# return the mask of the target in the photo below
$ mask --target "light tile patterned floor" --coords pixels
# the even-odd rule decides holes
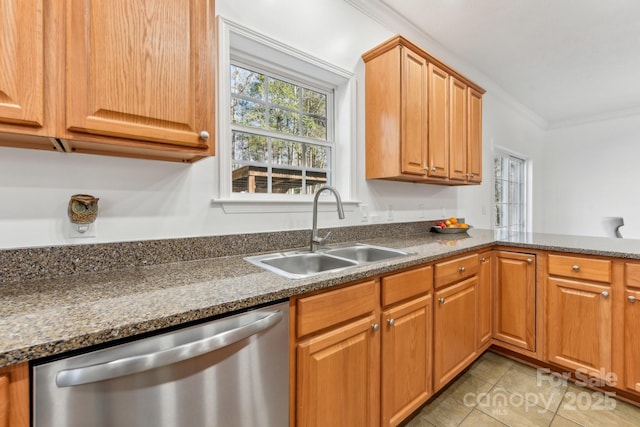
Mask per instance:
[[[528,426],[541,427],[640,427],[640,408],[634,406],[597,392],[568,383],[558,378],[490,352],[486,352],[460,377],[443,392],[402,425],[406,427],[466,427],[503,426],[520,427]]]

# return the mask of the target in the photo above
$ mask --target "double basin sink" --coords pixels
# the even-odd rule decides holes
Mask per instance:
[[[336,272],[363,264],[378,262],[413,254],[409,252],[385,247],[361,244],[331,249],[326,249],[313,252],[285,252],[260,255],[245,258],[248,262],[288,278],[297,279],[309,277],[324,273]]]

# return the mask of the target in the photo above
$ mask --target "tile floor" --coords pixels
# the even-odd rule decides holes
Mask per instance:
[[[640,408],[633,406],[600,393],[565,382],[558,378],[490,352],[485,352],[467,371],[432,401],[427,404],[403,424],[404,427],[432,427],[465,426],[482,427],[504,426],[521,427],[527,426],[574,427],[580,426],[589,427],[640,426]]]

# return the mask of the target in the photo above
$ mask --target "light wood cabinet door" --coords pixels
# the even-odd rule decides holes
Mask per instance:
[[[30,409],[29,392],[29,373],[28,362],[27,363],[0,368],[0,427],[28,427],[30,424],[29,413]]]
[[[428,122],[429,129],[428,146],[428,170],[427,172],[429,177],[448,178],[449,174],[449,74],[445,71],[430,62],[428,68],[429,83],[428,90],[429,105]]]
[[[494,257],[493,252],[480,253],[480,268],[478,276],[477,297],[476,303],[477,325],[477,345],[478,351],[483,351],[490,343],[492,336],[493,326],[492,322],[493,302],[493,277]]]
[[[574,370],[600,378],[611,371],[611,339],[612,331],[610,286],[559,278],[551,277],[548,279],[547,306],[547,346],[549,362]]]
[[[213,56],[213,0],[177,0],[171,1],[149,0],[68,0],[66,8],[66,123],[64,132],[70,132],[75,140],[82,136],[72,133],[80,133],[123,138],[196,149],[209,150],[213,141],[213,81],[214,77]],[[202,139],[201,131],[209,132],[210,139]]]
[[[535,281],[535,273],[536,259],[535,255],[499,251],[496,255],[496,275],[494,283],[494,296],[495,300],[494,315],[494,338],[509,344],[531,351],[535,351],[536,286]]]
[[[310,427],[330,427],[374,426],[379,425],[380,371],[380,332],[376,317],[372,315],[300,342],[297,347],[297,398],[296,425]]]
[[[12,131],[19,128],[11,127],[5,125],[19,125],[25,128],[20,132],[29,133],[35,133],[44,126],[44,36],[44,0],[1,0],[0,5],[0,130]]]
[[[451,75],[449,79],[450,85],[450,106],[449,110],[450,120],[449,156],[450,160],[449,178],[453,180],[465,181],[468,175],[467,170],[467,159],[468,155],[467,144],[467,140],[468,136],[467,131],[467,85]]]
[[[479,184],[482,180],[482,93],[469,86],[467,93],[468,98],[467,117],[467,130],[468,134],[467,139],[467,181]]]
[[[478,282],[477,275],[453,285],[435,292],[434,307],[434,392],[439,390],[460,372],[469,365],[476,355],[476,290]]]
[[[401,161],[402,173],[424,176],[427,157],[427,143],[428,139],[427,126],[428,109],[427,104],[428,100],[427,93],[428,82],[427,78],[428,70],[425,59],[406,48],[402,48],[402,100],[401,115],[402,119],[401,142]],[[385,161],[383,158],[378,161]]]
[[[624,383],[625,387],[636,392],[640,392],[640,291],[628,289],[625,293],[624,320]]]
[[[432,295],[427,295],[384,311],[382,317],[382,383],[381,392],[382,426],[396,426],[428,399],[431,394],[432,385],[431,374],[432,366],[431,362],[432,352]]]

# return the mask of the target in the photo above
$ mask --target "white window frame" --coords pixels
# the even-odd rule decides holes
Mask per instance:
[[[506,156],[516,158],[523,162],[523,173],[524,183],[523,190],[524,208],[522,213],[524,224],[524,232],[532,232],[532,200],[531,196],[532,192],[532,162],[527,156],[502,147],[496,147],[493,153],[492,162],[492,181],[493,185],[492,192],[492,228],[503,233],[510,233],[514,231],[510,229],[504,230],[496,227],[496,195],[495,160],[498,156]]]
[[[353,200],[355,196],[355,171],[356,135],[355,131],[356,83],[354,74],[222,17],[218,16],[218,68],[216,120],[217,124],[216,161],[218,168],[217,190],[213,200],[214,205],[221,205],[225,213],[274,212],[300,212],[311,211],[313,195],[263,194],[232,193],[231,123],[230,112],[231,93],[230,86],[230,67],[232,62],[249,67],[253,65],[279,76],[333,91],[333,105],[328,107],[328,114],[333,114],[335,119],[333,129],[328,128],[326,132],[332,132],[334,143],[331,150],[331,183],[341,194],[346,210],[354,210],[359,202]]]

